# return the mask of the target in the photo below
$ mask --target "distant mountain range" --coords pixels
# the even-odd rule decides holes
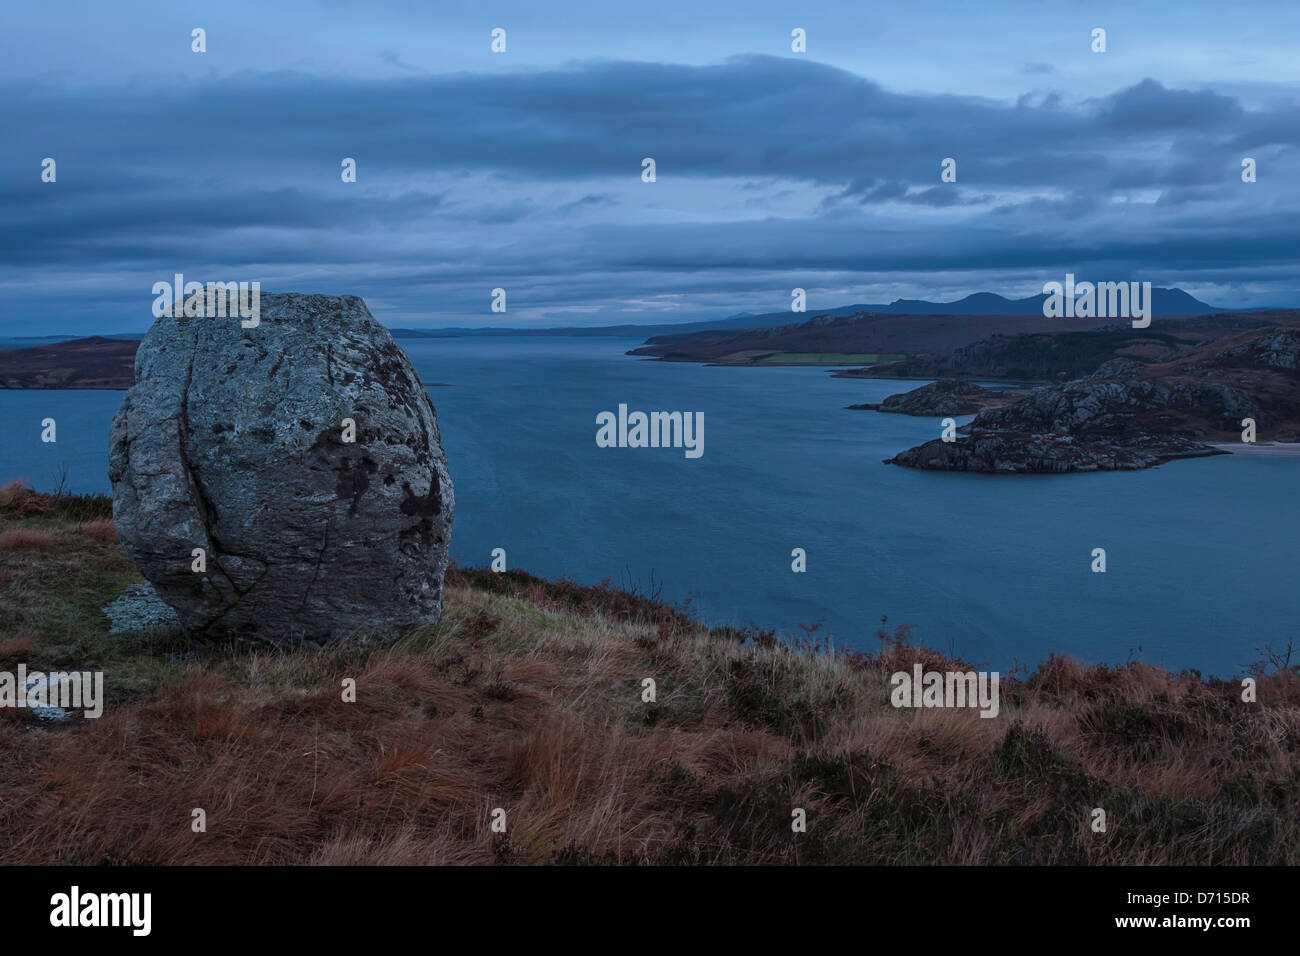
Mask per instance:
[[[887,306],[865,306],[865,310],[896,314],[1042,315],[1046,295],[1042,294],[1012,300],[995,293],[979,292],[952,302],[940,303],[924,300],[899,299]],[[1180,289],[1152,288],[1152,315],[1204,315],[1227,310],[1208,305]]]
[[[797,314],[786,310],[756,315],[743,312],[719,320],[653,325],[637,324],[597,327],[569,327],[546,329],[493,328],[391,329],[395,337],[445,337],[449,335],[527,335],[632,337],[731,329],[751,329],[784,326],[805,316],[822,315],[843,316],[870,313],[893,315],[959,315],[1042,316],[1046,295],[1041,294],[1018,299],[1010,299],[996,293],[979,292],[951,302],[908,299],[898,299],[888,304],[855,304]],[[1203,302],[1178,288],[1152,288],[1152,316],[1189,316],[1241,310],[1222,309]]]
[[[592,327],[563,327],[534,329],[507,327],[452,327],[419,329],[399,327],[389,329],[396,338],[434,338],[468,336],[553,336],[647,338],[658,335],[717,330],[771,328],[798,322],[816,315],[846,316],[867,313],[890,315],[958,315],[1041,316],[1045,294],[1011,300],[997,293],[979,292],[951,302],[908,299],[897,299],[887,304],[854,304],[796,314],[786,310],[761,314],[739,312],[722,319],[682,323],[632,324]],[[1247,310],[1218,308],[1203,302],[1178,288],[1153,288],[1152,293],[1154,317],[1204,315],[1226,312],[1269,311],[1265,308]],[[75,334],[0,338],[0,348],[11,348],[84,338]],[[104,333],[103,338],[140,340],[142,333]]]

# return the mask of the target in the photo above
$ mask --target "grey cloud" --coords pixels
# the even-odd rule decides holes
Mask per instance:
[[[0,108],[10,147],[0,158],[0,281],[30,283],[74,269],[107,287],[122,273],[167,275],[179,259],[212,269],[294,276],[329,272],[349,292],[377,291],[411,309],[482,311],[483,286],[510,283],[512,299],[554,308],[604,302],[704,290],[737,293],[791,274],[866,282],[882,274],[986,270],[990,289],[1009,271],[1125,261],[1171,274],[1194,268],[1291,266],[1300,241],[1295,198],[1278,186],[1295,172],[1300,111],[1280,93],[1273,108],[1249,109],[1219,92],[1169,89],[1150,79],[1097,101],[1068,104],[1057,93],[1005,102],[977,97],[897,93],[848,72],[799,58],[747,56],[708,66],[600,61],[529,73],[427,75],[358,80],[284,72],[189,81],[154,79],[97,91],[28,82],[0,84]],[[1243,148],[1257,152],[1269,174],[1244,192],[1237,173]],[[725,210],[778,202],[806,212],[746,219]],[[1157,204],[1116,206],[1131,190],[1157,190]],[[359,182],[341,184],[338,163],[344,155],[358,159]],[[39,160],[58,158],[58,184],[39,182]],[[939,183],[940,160],[958,159],[959,183]],[[639,182],[643,156],[657,159],[658,184]],[[674,188],[715,182],[683,200]],[[646,223],[630,213],[661,212]]]

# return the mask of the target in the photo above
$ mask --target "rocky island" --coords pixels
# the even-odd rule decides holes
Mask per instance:
[[[1145,363],[1129,358],[1112,358],[1087,375],[1034,390],[1009,404],[980,411],[954,440],[935,439],[886,459],[886,463],[931,470],[1001,473],[1039,473],[1142,469],[1176,459],[1226,453],[1214,444],[1258,439],[1292,443],[1300,439],[1300,330],[1274,326],[1206,345],[1182,348],[1162,361]],[[893,396],[881,405],[908,406],[908,395]]]

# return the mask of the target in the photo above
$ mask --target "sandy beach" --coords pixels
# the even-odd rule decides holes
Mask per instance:
[[[1214,448],[1234,454],[1249,455],[1260,455],[1274,457],[1295,457],[1300,458],[1300,442],[1294,443],[1255,443],[1228,442],[1224,443],[1210,443]]]

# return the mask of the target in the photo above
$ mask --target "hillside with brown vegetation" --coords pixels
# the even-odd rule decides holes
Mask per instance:
[[[126,389],[134,383],[134,357],[140,342],[94,336],[42,346],[0,350],[0,388],[23,389],[39,388]]]
[[[909,356],[954,348],[993,334],[1014,334],[1042,329],[1060,321],[1036,316],[906,315],[862,313],[848,316],[821,315],[780,327],[659,335],[648,339],[646,344],[628,353],[669,361],[706,362],[720,364],[755,364],[755,358],[774,353],[823,353],[895,355]],[[1080,320],[1082,329],[1112,324],[1114,320]]]
[[[1085,335],[1103,329],[1124,329],[1159,348],[1166,343],[1196,343],[1268,326],[1300,326],[1300,309],[1251,313],[1227,313],[1190,317],[1157,317],[1148,331],[1132,330],[1129,324],[1112,318],[1050,318],[1039,315],[897,315],[865,312],[847,316],[820,315],[784,326],[743,330],[719,330],[657,335],[628,354],[672,361],[752,365],[773,354],[905,355],[895,363],[881,357],[875,368],[841,374],[891,378],[929,378],[953,376],[1012,378],[1035,378],[1030,370],[1015,371],[1023,363],[1029,342],[1040,341],[1039,352],[1046,350],[1048,371],[1038,370],[1038,377],[1051,378],[1067,370],[1050,365],[1052,349],[1067,357],[1072,349],[1068,336],[1092,350],[1098,347]],[[989,356],[979,350],[964,358],[960,352],[950,362],[950,354],[983,341],[1013,344],[1017,354]],[[1138,342],[1116,341],[1118,348],[1138,346]],[[1099,358],[1097,364],[1114,356],[1113,351]]]
[[[897,710],[889,704],[889,675],[921,661],[927,669],[967,669],[911,642],[909,628],[881,629],[878,651],[852,654],[818,641],[784,642],[758,629],[711,629],[652,596],[509,573],[452,569],[446,582],[444,619],[387,644],[279,654],[195,653],[175,629],[109,634],[100,608],[139,578],[116,542],[107,498],[51,497],[12,485],[0,492],[0,668],[102,669],[108,698],[103,717],[49,725],[22,710],[0,708],[0,864],[605,863],[1300,864],[1300,675],[1285,657],[1260,662],[1258,703],[1243,703],[1240,684],[1146,666],[1085,667],[1059,656],[1003,679],[1001,713],[991,720],[965,709]],[[807,811],[807,833],[792,833],[791,808]],[[207,833],[191,831],[192,809],[206,809]],[[506,810],[507,833],[491,832],[492,809]],[[1108,812],[1106,833],[1089,828],[1093,808]],[[356,702],[342,701],[343,679],[356,679]],[[646,677],[657,682],[657,702],[641,700]]]

